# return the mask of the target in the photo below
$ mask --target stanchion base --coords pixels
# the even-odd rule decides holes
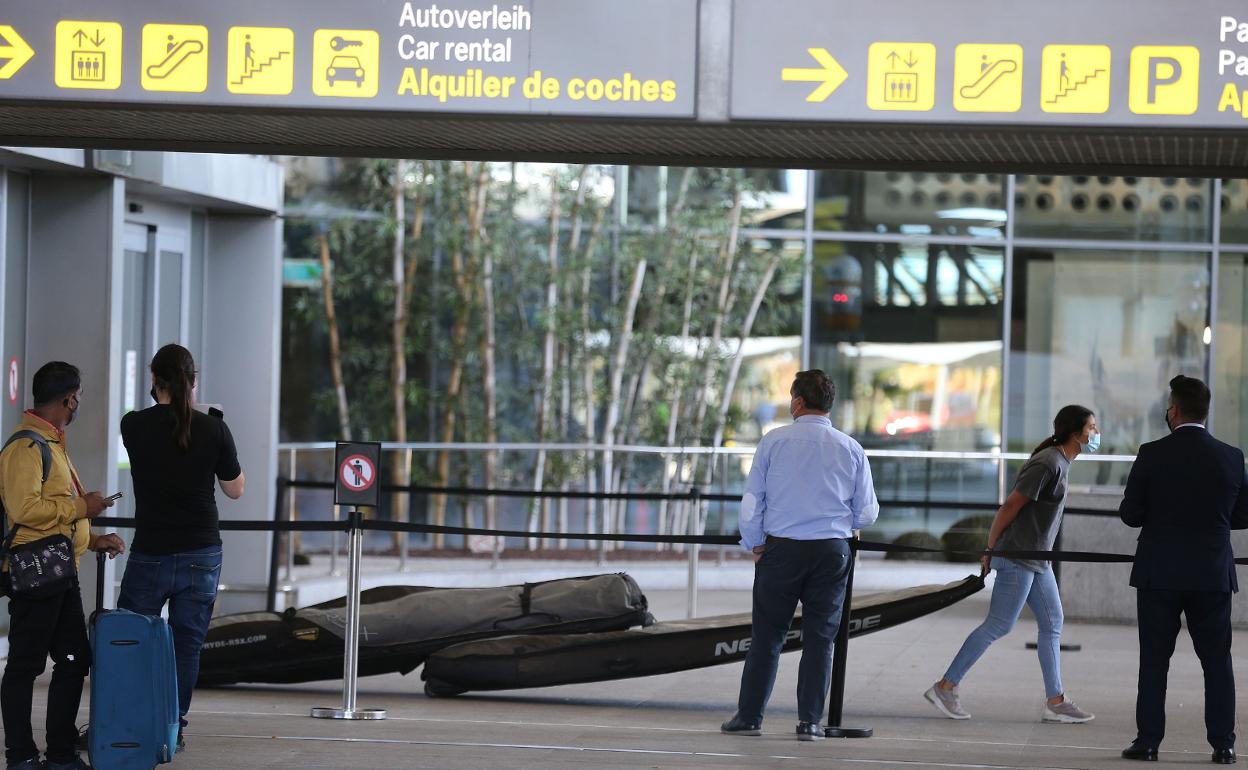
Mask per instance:
[[[826,726],[824,729],[825,736],[829,738],[868,738],[873,736],[873,728],[848,727],[842,726]]]
[[[356,709],[352,710],[336,707],[313,707],[310,714],[312,718],[351,720],[383,720],[387,718],[387,712],[382,709]]]
[[[1060,643],[1060,651],[1065,652],[1076,652],[1081,651],[1083,645],[1076,643]],[[1025,648],[1029,650],[1034,650],[1038,648],[1036,642],[1025,642]]]

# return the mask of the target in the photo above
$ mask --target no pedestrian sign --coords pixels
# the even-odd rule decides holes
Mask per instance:
[[[381,444],[374,442],[338,442],[336,450],[336,465],[335,504],[357,507],[378,507],[380,493],[379,474]]]

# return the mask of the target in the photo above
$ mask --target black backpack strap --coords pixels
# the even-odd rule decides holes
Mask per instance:
[[[27,447],[38,445],[41,451],[42,467],[42,483],[46,483],[50,473],[52,463],[51,450],[48,441],[40,434],[33,430],[23,429],[13,433],[0,449],[2,453],[9,445],[21,440],[27,440],[31,442]],[[20,525],[14,523],[0,549],[0,558],[6,557]],[[0,515],[7,519],[7,511],[4,510],[2,501],[0,501]]]
[[[14,442],[25,439],[31,442],[27,447],[38,445],[41,451],[42,467],[42,482],[46,483],[50,473],[52,462],[50,445],[44,437],[35,431],[24,429],[13,433],[0,449],[0,453]]]

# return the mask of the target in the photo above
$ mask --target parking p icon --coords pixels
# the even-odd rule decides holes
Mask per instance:
[[[1131,111],[1137,114],[1190,115],[1196,113],[1199,96],[1199,49],[1188,46],[1138,46],[1132,49],[1130,64],[1129,104]]]

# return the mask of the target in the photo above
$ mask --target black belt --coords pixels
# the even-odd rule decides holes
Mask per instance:
[[[811,540],[800,540],[768,534],[765,537],[765,542],[769,543],[776,542],[816,542],[826,540],[848,540],[849,538],[838,537],[830,538],[823,538]]]

